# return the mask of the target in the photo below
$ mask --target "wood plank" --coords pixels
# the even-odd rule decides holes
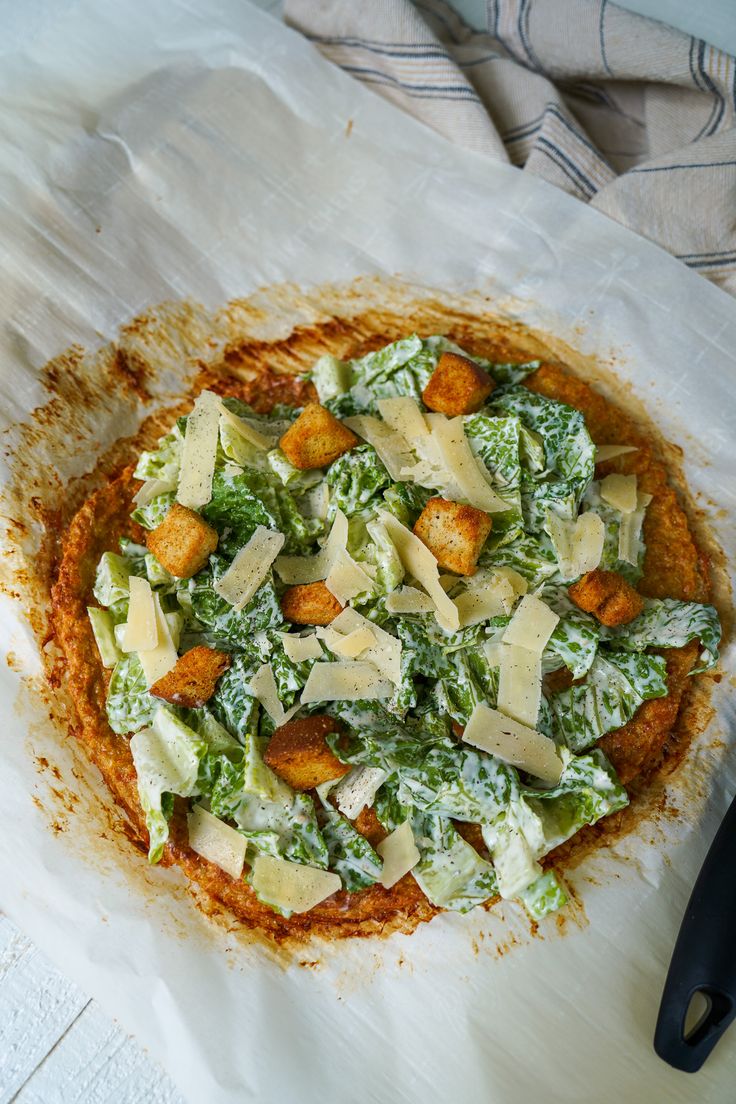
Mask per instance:
[[[168,1077],[146,1054],[136,1041],[110,1020],[94,1002],[89,1003],[15,1097],[12,1104],[132,1104],[184,1104],[184,1100]]]
[[[57,972],[45,958],[4,916],[0,915],[0,1073],[0,1104],[8,1104],[87,1005],[89,1000],[76,986]]]

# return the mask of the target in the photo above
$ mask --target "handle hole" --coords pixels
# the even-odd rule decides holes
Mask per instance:
[[[693,991],[685,1015],[683,1031],[683,1039],[689,1046],[695,1046],[700,1042],[730,1014],[733,1006],[731,999],[719,990],[705,986]]]

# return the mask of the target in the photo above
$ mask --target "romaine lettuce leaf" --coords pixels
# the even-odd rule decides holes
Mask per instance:
[[[151,723],[158,704],[149,694],[143,669],[135,653],[128,653],[115,664],[108,689],[106,705],[109,724],[113,731],[119,734],[125,734],[137,731]]]
[[[237,611],[214,590],[214,585],[225,572],[230,564],[222,557],[214,553],[210,558],[209,565],[187,582],[186,587],[180,588],[188,594],[192,615],[203,625],[211,629],[213,634],[224,642],[242,648],[249,648],[255,634],[285,625],[272,577],[269,576],[243,610]]]
[[[700,640],[702,647],[699,666],[690,673],[704,672],[718,663],[721,628],[716,609],[710,605],[666,599],[646,599],[643,612],[631,622],[614,628],[602,627],[601,634],[613,647],[641,651],[648,647],[667,648],[679,648],[695,639]]]
[[[459,833],[450,821],[440,816],[413,818],[414,836],[421,858],[411,873],[430,902],[438,907],[465,913],[496,895],[498,882],[493,866],[478,853]]]
[[[137,786],[149,833],[149,861],[154,863],[159,861],[168,837],[168,817],[162,803],[163,794],[173,794],[187,797],[196,794],[200,760],[206,750],[206,742],[166,707],[159,705],[154,716],[152,726],[139,730],[131,739],[130,745],[137,776]]]
[[[548,869],[520,894],[520,899],[533,919],[540,920],[550,913],[557,911],[567,903],[568,898],[553,869]]]
[[[331,464],[326,476],[330,491],[329,519],[334,518],[335,513],[339,508],[348,518],[381,501],[378,497],[383,489],[389,486],[391,479],[372,446],[364,444],[344,454]]]
[[[582,751],[606,733],[621,727],[631,719],[644,701],[667,695],[666,661],[660,656],[642,653],[606,652],[599,651],[584,681],[552,695],[549,700],[552,708],[557,736],[574,751]]]
[[[177,483],[180,469],[183,435],[177,423],[171,432],[161,438],[158,443],[156,449],[142,452],[134,471],[135,478],[145,481],[155,479],[173,484]]]
[[[148,530],[152,530],[158,527],[164,520],[175,500],[175,491],[170,491],[156,496],[144,505],[136,508],[131,515],[131,519]]]
[[[559,586],[545,586],[541,598],[560,618],[543,654],[543,670],[545,674],[558,669],[564,664],[576,679],[583,677],[591,667],[597,652],[601,627],[595,618],[579,609],[568,596],[566,588]]]
[[[349,821],[325,801],[321,831],[328,848],[329,860],[329,868],[340,875],[345,889],[353,894],[376,883],[380,878],[383,864],[380,857],[365,837],[361,835]]]

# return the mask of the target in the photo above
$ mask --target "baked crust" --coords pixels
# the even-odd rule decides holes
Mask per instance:
[[[115,801],[125,810],[141,847],[147,846],[147,833],[137,794],[135,773],[127,738],[114,734],[106,721],[105,698],[108,675],[102,667],[86,613],[100,553],[117,548],[120,537],[127,534],[140,542],[141,530],[130,522],[131,500],[139,485],[130,464],[87,499],[64,533],[61,559],[52,592],[52,627],[65,658],[68,689],[76,709],[74,732],[101,773]],[[627,414],[561,366],[546,364],[527,379],[527,387],[570,404],[584,413],[594,442],[637,445],[637,451],[619,458],[605,469],[637,474],[639,489],[653,496],[645,520],[646,556],[640,590],[644,595],[702,602],[709,600],[707,572],[686,515],[668,481],[667,471]],[[163,862],[180,866],[191,880],[233,914],[243,927],[260,929],[276,940],[307,938],[314,934],[330,937],[365,936],[398,930],[409,932],[441,911],[430,904],[409,874],[389,891],[377,884],[355,895],[342,891],[307,913],[287,920],[260,904],[246,882],[235,880],[188,847],[185,802],[177,799]],[[650,776],[660,764],[677,719],[698,644],[666,652],[670,688],[667,697],[646,702],[624,728],[606,735],[600,742],[625,784]],[[302,381],[266,374],[246,382],[221,372],[204,381],[206,386],[244,399],[263,411],[276,401],[294,401],[301,405],[314,396]],[[368,837],[374,845],[384,834],[374,815],[368,810]],[[475,354],[494,356],[475,341]],[[392,336],[376,337],[371,345],[385,344]],[[365,352],[365,345],[346,355]],[[555,863],[555,852],[544,862]],[[221,369],[227,372],[227,356]]]

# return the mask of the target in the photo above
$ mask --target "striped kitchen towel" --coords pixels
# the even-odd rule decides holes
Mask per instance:
[[[328,59],[452,141],[535,173],[660,245],[736,296],[736,59],[674,29],[629,12],[604,0],[487,0],[488,32],[476,33],[440,0],[285,0],[285,18],[313,41]]]

